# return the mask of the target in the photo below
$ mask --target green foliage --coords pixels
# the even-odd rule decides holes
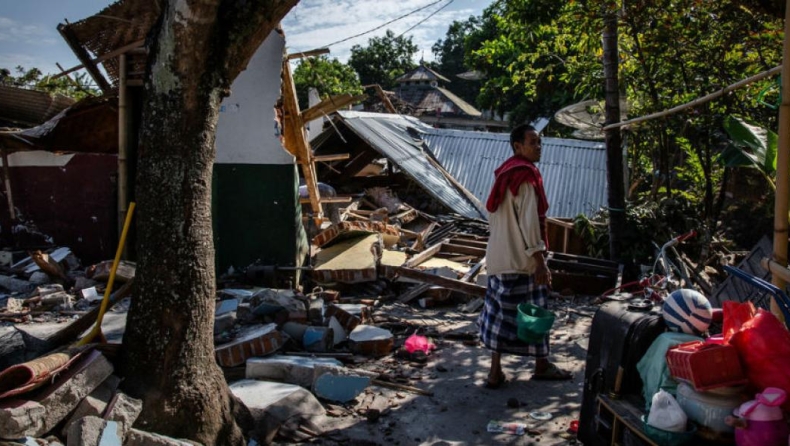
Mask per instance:
[[[394,80],[398,77],[415,68],[416,64],[412,60],[412,55],[420,49],[412,42],[412,37],[396,36],[391,30],[387,30],[384,37],[374,37],[369,39],[367,48],[355,44],[351,49],[351,55],[348,63],[358,74],[362,85],[378,84],[386,89],[390,89],[395,85]]]
[[[721,153],[720,160],[728,167],[751,167],[759,169],[772,184],[771,176],[776,172],[776,164],[778,137],[775,133],[752,122],[733,116],[726,116],[723,127],[733,142]]]
[[[456,75],[472,70],[465,62],[465,55],[469,51],[470,35],[477,32],[480,28],[481,18],[470,16],[466,21],[454,21],[449,27],[444,40],[440,39],[431,47],[437,61],[431,67],[452,80],[452,85],[448,88],[467,102],[474,104],[481,86],[481,81],[473,81],[457,78]]]
[[[656,249],[654,244],[661,246],[670,239],[691,230],[703,232],[705,225],[699,218],[700,212],[699,205],[682,197],[657,201],[648,201],[628,207],[626,214],[626,230],[622,235],[623,259],[636,264],[653,264]],[[581,214],[574,219],[574,230],[584,241],[590,257],[607,258],[609,252],[608,211],[602,210],[590,219]],[[691,251],[698,247],[699,240],[692,239],[684,244],[684,249]]]
[[[481,91],[479,99],[481,106],[511,113],[511,122],[529,121],[542,116],[550,116],[560,108],[587,97],[600,97],[603,90],[602,67],[599,60],[600,44],[600,27],[596,28],[591,21],[581,20],[584,14],[579,2],[560,2],[544,0],[514,0],[505,2],[497,2],[484,11],[480,34],[487,34],[477,50],[470,53],[471,65],[487,74],[487,79]]]
[[[308,94],[309,88],[316,88],[321,99],[340,94],[348,93],[356,95],[362,93],[361,85],[356,73],[352,68],[335,58],[331,59],[325,56],[302,59],[293,72],[293,77],[299,103],[300,109],[305,110],[308,106]]]
[[[15,70],[18,75],[14,76],[11,71],[5,68],[0,68],[0,85],[11,86],[47,92],[51,94],[59,94],[79,100],[85,97],[99,95],[100,93],[96,88],[91,85],[90,79],[86,73],[82,73],[72,74],[74,80],[70,80],[64,76],[53,80],[50,75],[44,76],[42,72],[37,68],[26,69],[21,66],[17,66]]]

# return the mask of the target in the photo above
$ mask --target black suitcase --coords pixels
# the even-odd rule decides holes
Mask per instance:
[[[616,395],[626,395],[637,394],[641,396],[642,382],[635,366],[653,342],[666,328],[658,306],[646,307],[635,301],[611,301],[602,304],[593,319],[587,352],[582,403],[579,421],[578,438],[585,445],[601,445],[608,444],[611,437],[607,421],[598,417],[598,408],[597,399],[599,394]]]

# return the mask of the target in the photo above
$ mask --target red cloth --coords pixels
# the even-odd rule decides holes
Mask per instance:
[[[503,200],[508,188],[513,196],[517,196],[519,187],[526,181],[534,187],[538,200],[537,207],[543,240],[548,250],[548,243],[546,223],[546,213],[549,207],[543,184],[542,177],[538,169],[532,162],[521,156],[514,155],[503,163],[495,172],[495,181],[486,204],[488,212],[495,212]]]

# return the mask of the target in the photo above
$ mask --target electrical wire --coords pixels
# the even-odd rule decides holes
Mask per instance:
[[[410,31],[417,27],[448,6],[453,3],[454,0],[449,0],[449,2],[442,6],[438,9],[405,31],[401,33],[398,37],[401,37]]]
[[[432,6],[441,2],[445,0],[438,0],[429,4],[398,17],[380,25],[375,28],[369,30],[346,38],[336,41],[324,46],[328,48],[334,45],[348,41],[353,39],[376,31],[383,28],[388,25],[402,19],[407,17]]]

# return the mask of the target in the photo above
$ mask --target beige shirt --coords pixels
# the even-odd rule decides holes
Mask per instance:
[[[486,257],[486,268],[489,275],[520,273],[521,274],[534,274],[537,266],[536,261],[532,256],[537,252],[546,250],[545,244],[542,240],[537,208],[538,200],[533,186],[525,182],[520,186],[517,196],[514,197],[508,189],[502,202],[496,211],[489,215],[490,237],[488,243]]]

